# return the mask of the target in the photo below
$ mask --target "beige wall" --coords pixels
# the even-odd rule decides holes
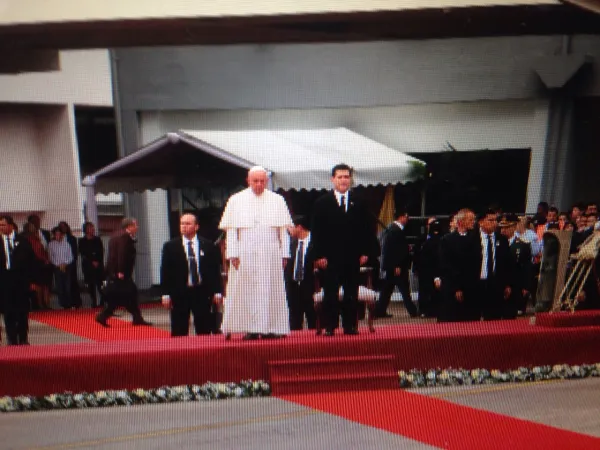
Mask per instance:
[[[83,218],[81,210],[83,200],[79,186],[79,169],[73,123],[73,110],[71,106],[47,106],[1,105],[0,110],[0,156],[2,160],[0,167],[0,211],[12,214],[20,226],[28,213],[34,212],[39,213],[42,218],[42,225],[49,228],[62,220],[67,221],[75,231],[80,228]]]
[[[99,1],[95,0],[75,3],[71,0],[14,0],[0,2],[0,24],[70,21],[111,20],[151,18],[193,17],[242,16],[318,13],[329,12],[350,12],[436,8],[503,5],[555,5],[561,3],[557,0],[371,0],[367,1],[361,0],[257,0],[253,1],[223,0],[216,2],[195,2],[188,0],[173,0],[169,2],[158,0],[132,1],[110,0]]]
[[[86,50],[82,51],[60,51],[60,58],[61,70],[54,72],[28,73],[13,75],[0,75],[0,102],[62,104],[71,104],[95,106],[112,106],[112,92],[110,63],[108,50]]]

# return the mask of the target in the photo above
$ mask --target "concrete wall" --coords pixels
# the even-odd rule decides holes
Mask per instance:
[[[600,36],[577,36],[573,38],[569,49],[565,48],[562,35],[488,38],[329,44],[209,46],[118,50],[118,75],[122,108],[126,110],[156,110],[263,109],[375,106],[468,101],[537,98],[548,94],[535,71],[541,60],[565,52],[589,54],[600,61]],[[578,79],[577,95],[592,95],[600,93],[600,77],[594,76]]]
[[[108,50],[86,50],[84,51],[60,51],[60,58],[61,70],[56,72],[28,73],[13,75],[0,75],[0,102],[58,104],[71,104],[95,106],[112,106],[111,70]]]
[[[79,174],[77,152],[73,122],[73,108],[69,106],[18,105],[3,105],[0,109],[0,153],[2,160],[0,167],[0,203],[2,211],[13,214],[20,226],[28,213],[35,212],[40,213],[43,227],[52,227],[62,220],[68,221],[74,230],[81,229],[82,219],[82,196],[79,189]]]

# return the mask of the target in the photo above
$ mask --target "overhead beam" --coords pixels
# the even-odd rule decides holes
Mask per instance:
[[[278,16],[143,19],[115,21],[97,21],[10,25],[0,26],[0,49],[71,49],[171,45],[205,45],[261,43],[341,42],[354,41],[416,39],[513,35],[596,33],[600,30],[600,16],[581,9],[564,5],[527,5],[453,8],[447,9],[410,9],[394,11],[313,14]]]

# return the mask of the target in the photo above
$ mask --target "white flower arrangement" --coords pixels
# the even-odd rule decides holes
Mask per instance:
[[[106,390],[90,393],[85,392],[77,393],[66,392],[61,394],[52,394],[42,397],[22,395],[15,397],[5,396],[0,398],[0,412],[30,411],[41,410],[82,408],[114,406],[195,401],[203,401],[219,399],[269,396],[271,391],[269,384],[264,381],[243,380],[239,383],[207,383],[203,385],[163,386],[156,389],[114,390]]]
[[[439,368],[422,371],[417,369],[398,372],[401,388],[413,388],[437,386],[449,386],[468,385],[491,384],[509,382],[521,382],[540,381],[558,379],[578,379],[590,377],[600,377],[600,363],[570,366],[565,364],[551,366],[521,367],[512,370],[504,371],[496,369],[490,370],[478,368],[470,370],[449,368],[443,370]]]

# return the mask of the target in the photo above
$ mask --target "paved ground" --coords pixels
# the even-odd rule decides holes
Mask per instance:
[[[332,450],[343,449],[424,449],[433,447],[403,437],[273,398],[264,398],[161,405],[154,405],[48,412],[14,413],[0,415],[1,448],[10,449],[70,449],[87,448],[110,449],[152,449],[179,448],[242,449],[257,450],[282,448],[311,450],[325,448]],[[600,436],[600,417],[597,411],[600,400],[600,379],[473,387],[422,389],[416,392],[443,398],[449,401],[595,436]]]

